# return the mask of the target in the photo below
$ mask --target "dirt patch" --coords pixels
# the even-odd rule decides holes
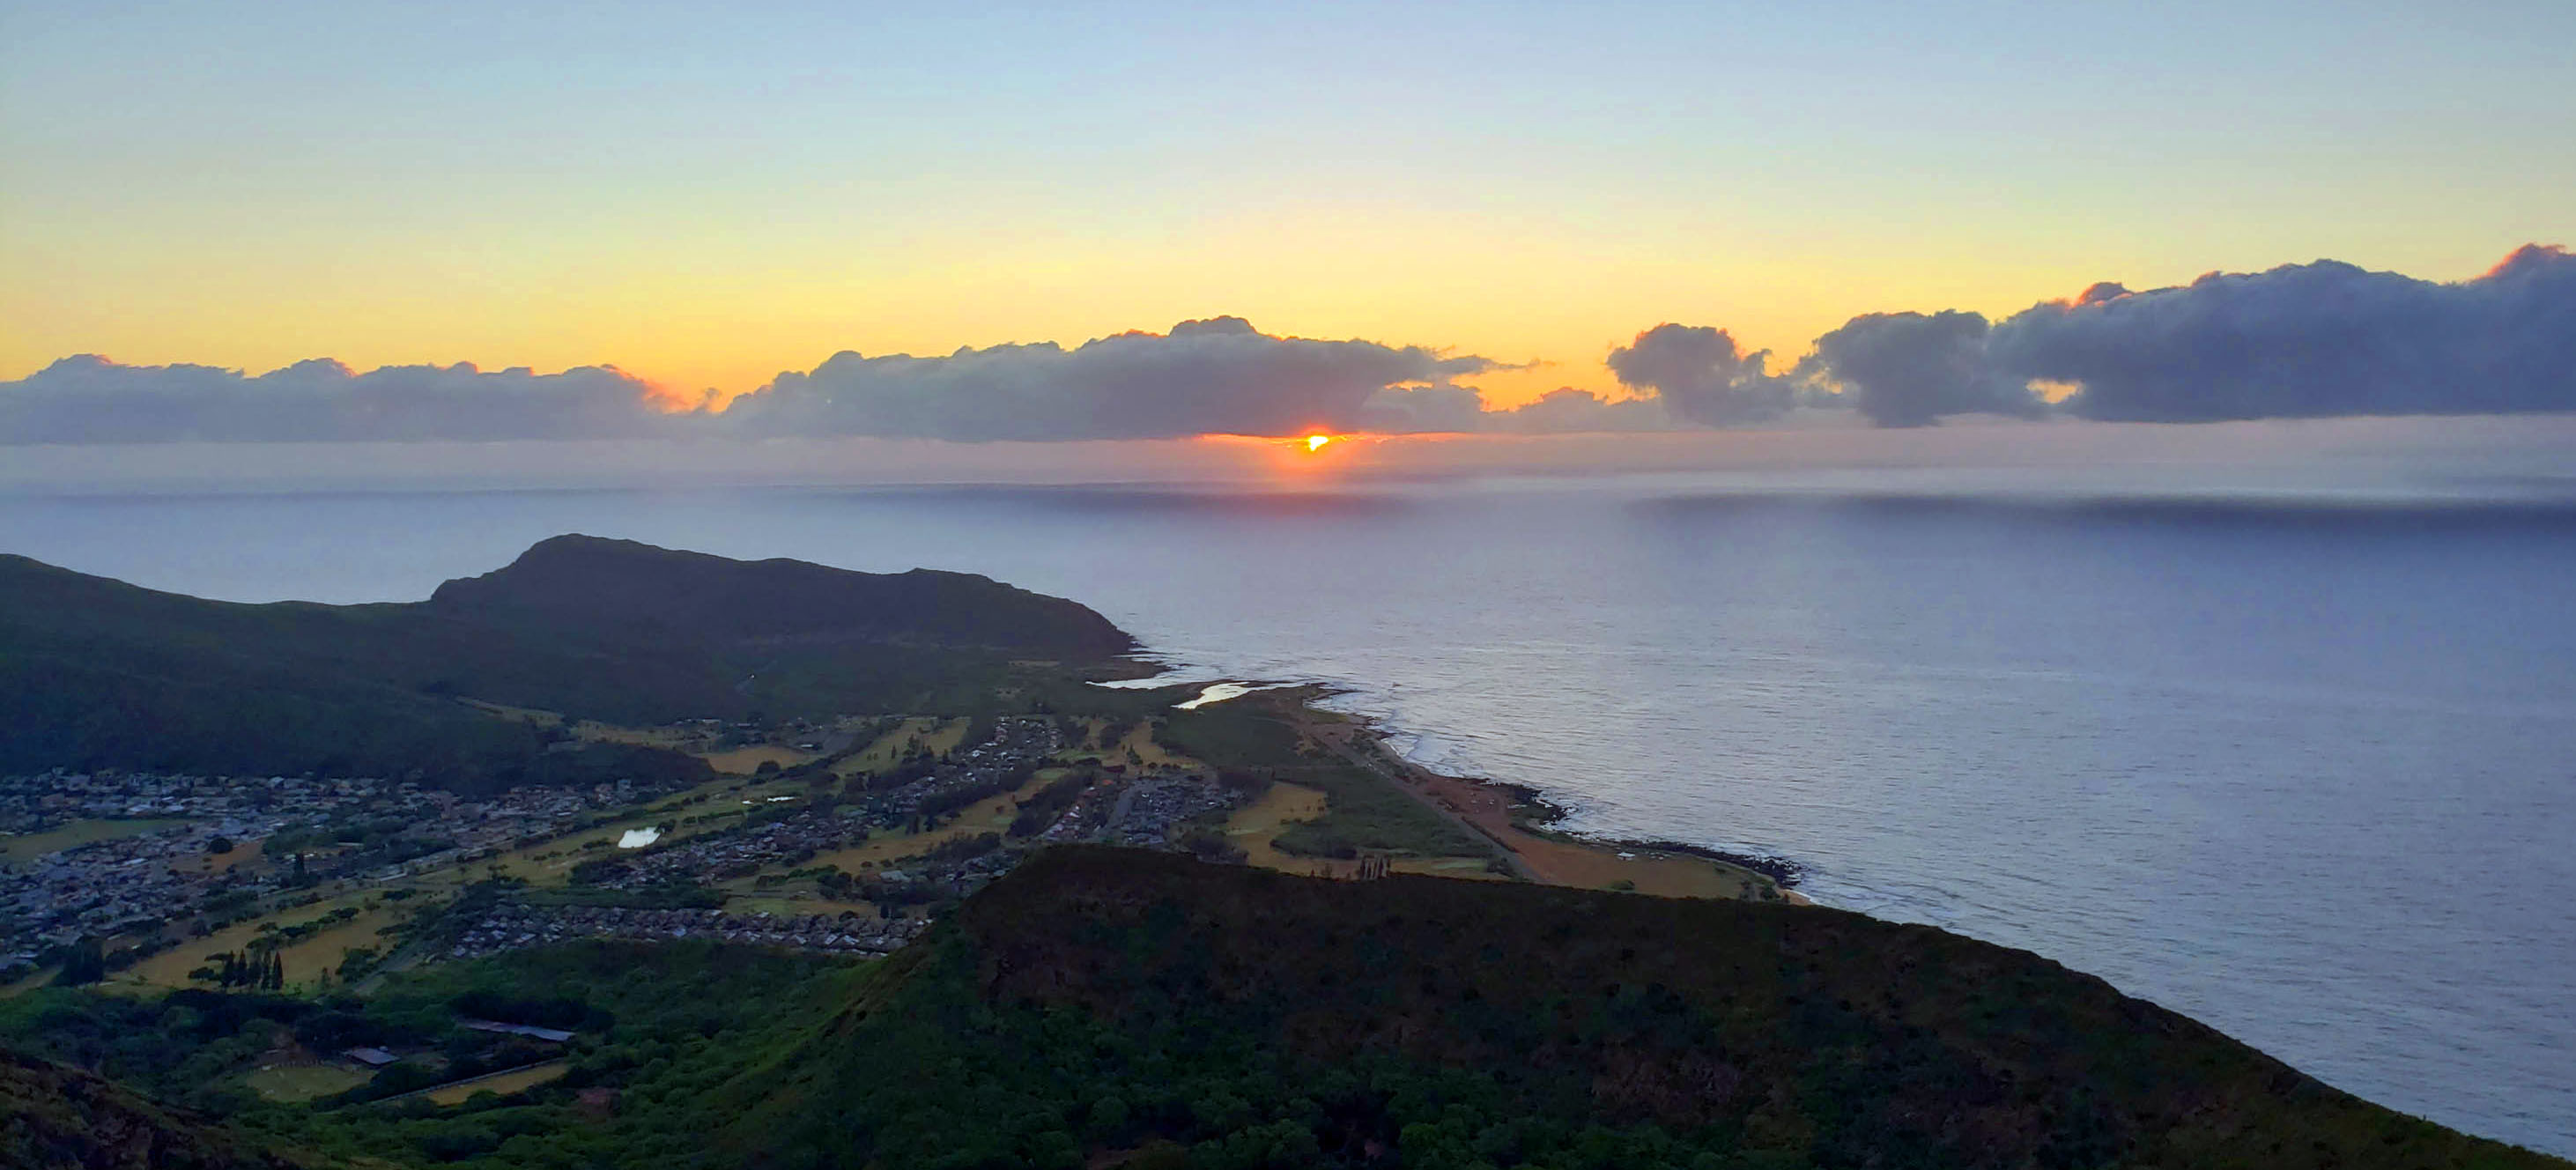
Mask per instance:
[[[756,745],[705,754],[702,758],[715,770],[731,775],[742,776],[755,774],[763,764],[773,764],[782,769],[803,764],[817,758],[812,754],[781,745]]]
[[[317,1063],[271,1064],[245,1076],[245,1084],[266,1100],[285,1103],[298,1103],[342,1092],[368,1082],[370,1075],[337,1065]]]
[[[504,1096],[558,1079],[567,1073],[570,1067],[566,1061],[557,1060],[538,1065],[430,1089],[421,1094],[433,1103],[445,1106],[462,1104],[478,1093],[489,1092]]]

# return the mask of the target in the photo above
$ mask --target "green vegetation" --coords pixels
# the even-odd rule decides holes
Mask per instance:
[[[1274,841],[1281,851],[1316,857],[1352,857],[1363,851],[1430,856],[1488,857],[1493,851],[1489,842],[1461,828],[1396,788],[1387,779],[1330,754],[1299,754],[1297,733],[1262,696],[1251,697],[1191,711],[1172,711],[1156,738],[1177,750],[1227,772],[1239,772],[1266,781],[1284,780],[1324,791],[1330,804],[1324,817],[1287,827]]]
[[[784,560],[747,563],[582,536],[543,541],[504,570],[443,585],[427,603],[344,606],[228,604],[156,592],[12,557],[0,557],[0,711],[0,771],[111,767],[161,770],[416,775],[467,789],[668,774],[683,781],[704,774],[703,764],[652,748],[598,743],[572,748],[559,725],[495,716],[460,699],[632,725],[705,717],[755,721],[906,709],[982,711],[1036,659],[1087,664],[1127,650],[1133,641],[1090,609],[970,575],[924,571],[874,576]]]
[[[1800,1167],[2378,1167],[2546,1170],[2566,1163],[2443,1130],[2340,1094],[2211,1030],[2023,952],[1828,910],[1404,877],[1345,884],[1129,851],[1071,846],[1047,851],[972,900],[926,941],[876,965],[698,944],[578,944],[397,975],[369,1002],[181,992],[148,1004],[55,989],[0,1009],[0,1037],[229,1114],[235,1130],[331,1157],[407,1166],[552,1167],[1361,1167],[1790,1170]],[[302,1106],[261,1100],[239,1069],[287,1037],[313,1052],[364,1038],[415,1054],[357,1090]],[[577,1030],[566,1052],[457,1028],[466,1016]],[[511,1069],[504,1093],[408,1092]]]
[[[91,1170],[98,1167],[150,1167],[160,1170],[278,1170],[308,1163],[266,1150],[240,1136],[184,1116],[99,1076],[0,1050],[0,1164],[16,1170]]]
[[[2564,1164],[2403,1117],[2327,1088],[2215,1032],[2028,954],[1840,912],[1412,878],[1341,884],[1099,849],[1055,849],[964,906],[953,930],[893,961],[900,967],[768,1073],[720,1091],[714,1116],[746,1111],[720,1133],[717,1158],[783,1166],[1078,1165],[1094,1151],[1172,1144],[1191,1166],[2241,1166],[2540,1167]]]
[[[548,1154],[526,1161],[499,1155],[488,1165],[551,1165],[572,1151],[605,1151],[634,1165],[657,1165],[646,1151],[684,1149],[705,1119],[690,1104],[722,1081],[746,1075],[780,1013],[800,1023],[825,1018],[856,971],[845,961],[699,943],[654,946],[586,943],[400,974],[370,1000],[181,991],[153,1001],[50,988],[0,1004],[0,1046],[29,1051],[125,1082],[167,1101],[228,1119],[236,1131],[338,1158],[425,1164],[491,1154],[511,1137]],[[387,1046],[406,1058],[371,1077],[342,1062],[275,1060],[288,1044],[328,1059],[355,1045]],[[577,1029],[569,1049],[459,1027],[466,1018]],[[622,1100],[620,1124],[603,1126],[579,1104],[582,1090],[613,1086]],[[441,1086],[486,1075],[482,1085],[507,1089],[445,1109],[426,1099]],[[209,1143],[234,1140],[220,1131],[196,1129]]]

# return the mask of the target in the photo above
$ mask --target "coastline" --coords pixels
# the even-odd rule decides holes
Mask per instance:
[[[1541,884],[1624,891],[1671,897],[1728,898],[1813,906],[1813,901],[1795,889],[1803,868],[1789,859],[1749,855],[1669,840],[1641,841],[1584,836],[1553,827],[1569,814],[1529,785],[1441,773],[1404,757],[1388,743],[1389,733],[1373,717],[1321,707],[1320,702],[1348,691],[1326,683],[1246,683],[1241,680],[1213,679],[1188,685],[1253,687],[1217,701],[1271,705],[1306,741],[1378,776],[1387,786],[1493,846],[1512,877]],[[1397,862],[1398,871],[1455,872]]]

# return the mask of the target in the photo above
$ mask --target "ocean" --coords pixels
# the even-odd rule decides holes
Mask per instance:
[[[2477,1133],[2576,1156],[2576,607],[2576,502],[2546,498],[2042,492],[1673,476],[1387,483],[1291,491],[1176,487],[599,490],[0,497],[0,549],[145,585],[228,599],[416,600],[442,579],[491,570],[539,538],[573,530],[742,557],[791,557],[873,571],[928,566],[973,571],[1094,605],[1191,678],[1329,681],[1426,764],[1534,785],[1571,807],[1586,832],[1685,840],[1794,858],[1819,901],[2030,949],[2212,1024],[2350,1092]]]

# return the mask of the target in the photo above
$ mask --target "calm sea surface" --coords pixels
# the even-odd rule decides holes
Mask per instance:
[[[162,588],[247,601],[419,599],[442,579],[496,568],[537,538],[573,530],[745,557],[794,557],[862,569],[954,567],[1088,602],[1200,676],[1336,681],[1432,764],[1540,785],[1577,809],[1581,828],[1775,852],[1804,862],[1820,900],[2032,949],[2220,1027],[2341,1087],[2464,1129],[2576,1156],[2576,506],[2107,501],[1750,490],[1682,479],[1393,487],[1284,495],[1166,489],[816,490],[0,498],[0,549]]]

